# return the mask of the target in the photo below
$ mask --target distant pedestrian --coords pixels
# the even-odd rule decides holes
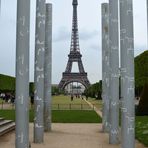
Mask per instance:
[[[30,98],[31,108],[34,104],[34,95],[35,94],[31,93]]]
[[[71,101],[73,101],[73,95],[71,93]]]
[[[88,100],[88,95],[86,93],[85,97],[86,95],[86,100]]]

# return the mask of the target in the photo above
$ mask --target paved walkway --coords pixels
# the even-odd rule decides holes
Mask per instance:
[[[52,125],[52,132],[50,133],[46,133],[44,139],[45,139],[44,144],[33,144],[33,124],[30,125],[30,136],[31,148],[120,148],[120,145],[109,145],[108,142],[108,134],[101,133],[101,124],[61,124],[57,123]],[[14,132],[12,133],[2,137],[0,137],[0,147],[5,148],[15,148],[15,136]],[[136,144],[136,148],[145,148],[145,147],[138,143]]]
[[[96,107],[91,103],[85,99],[84,99],[89,106],[94,109],[97,114],[102,118],[102,112],[100,111],[101,110]]]

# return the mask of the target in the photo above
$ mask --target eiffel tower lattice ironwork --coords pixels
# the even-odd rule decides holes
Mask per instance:
[[[65,72],[63,72],[62,78],[59,84],[59,88],[63,90],[64,90],[65,86],[66,86],[70,83],[74,82],[78,82],[84,85],[86,89],[90,84],[90,83],[87,77],[87,73],[84,70],[84,69],[81,58],[82,56],[80,52],[79,41],[78,27],[77,14],[77,10],[78,2],[77,0],[73,0],[73,4],[72,2],[73,8],[73,15],[72,32],[71,41],[70,54],[67,56],[69,57],[67,65]],[[73,62],[77,62],[78,64],[78,66],[79,72],[75,73],[70,71],[72,71],[72,66]]]

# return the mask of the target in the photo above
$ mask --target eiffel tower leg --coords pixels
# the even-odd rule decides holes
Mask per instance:
[[[79,60],[78,63],[80,73],[84,73],[84,68],[82,62],[82,60]]]
[[[68,60],[67,67],[66,68],[66,72],[71,72],[72,68],[72,61]]]
[[[48,132],[51,131],[51,70],[52,60],[51,62],[52,56],[52,50],[51,52],[52,48],[52,4],[46,4],[46,21],[45,28],[46,32],[45,37],[45,55],[44,72],[45,76],[44,81],[44,130]]]
[[[30,0],[18,0],[17,7],[17,36],[16,41],[17,39],[16,46],[16,93],[15,95],[16,99],[15,104],[16,102],[16,140],[15,147],[18,148],[29,148],[29,111],[28,113],[29,107],[29,40],[30,20]]]
[[[110,50],[110,126],[109,139],[109,143],[112,144],[118,144],[119,142],[119,45],[118,43],[119,39],[118,14],[118,0],[110,0],[109,3],[109,16],[110,14],[109,21],[109,32],[110,48],[111,52]]]
[[[34,100],[35,104],[35,111],[34,128],[34,142],[37,143],[43,143],[44,135],[44,131],[43,114],[43,108],[44,102],[43,104],[44,90],[44,56],[45,44],[44,46],[45,38],[45,4],[45,0],[37,0],[36,18],[36,34],[35,51],[35,77],[34,75],[35,81],[35,92],[34,96],[35,96]]]
[[[121,143],[121,147],[124,148],[135,148],[135,101],[134,103],[135,97],[134,99],[135,95],[134,76],[134,52],[133,33],[133,1],[131,0],[123,0],[121,1],[120,2],[120,16],[121,42],[120,40],[121,46],[121,92],[122,98],[121,96],[122,101],[121,108],[121,139],[122,137]]]
[[[109,50],[110,52],[109,47],[109,22],[108,24],[109,16],[109,4],[107,3],[103,3],[102,6],[102,90],[103,106],[103,132],[109,132]]]

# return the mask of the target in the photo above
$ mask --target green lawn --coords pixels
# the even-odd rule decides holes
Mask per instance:
[[[79,98],[74,98],[72,102],[70,96],[66,96],[60,95],[58,96],[52,96],[52,104],[87,104],[85,101]]]
[[[146,146],[148,146],[148,116],[137,116],[136,119],[136,139],[137,139]]]
[[[103,120],[99,117],[98,116],[95,111],[88,111],[72,110],[61,110],[63,111],[58,110],[54,110],[53,112],[52,110],[52,122],[57,123],[99,123],[103,122],[100,120]],[[15,111],[13,110],[0,110],[0,117],[4,117],[5,119],[14,120],[15,120]],[[29,116],[30,114],[30,122],[33,122],[34,114],[32,110],[31,109]]]
[[[52,96],[52,110],[92,110],[92,108],[83,100],[79,98],[74,98],[73,101],[71,101],[70,96],[66,96],[61,95],[57,96]],[[11,104],[4,102],[3,107],[3,109],[12,109],[12,104]],[[2,101],[0,98],[0,109],[2,109]]]
[[[88,98],[88,101],[93,104],[96,108],[101,109],[102,109],[102,100],[97,100],[94,98]]]
[[[3,101],[4,102],[0,97],[0,105]]]
[[[70,96],[65,96],[59,95],[61,96],[52,96],[52,109],[55,110],[60,110],[58,109],[63,110],[68,110],[66,109],[73,110],[82,110],[80,109],[86,110],[90,110],[91,108],[85,101],[80,98],[75,98],[75,96],[72,102]]]

